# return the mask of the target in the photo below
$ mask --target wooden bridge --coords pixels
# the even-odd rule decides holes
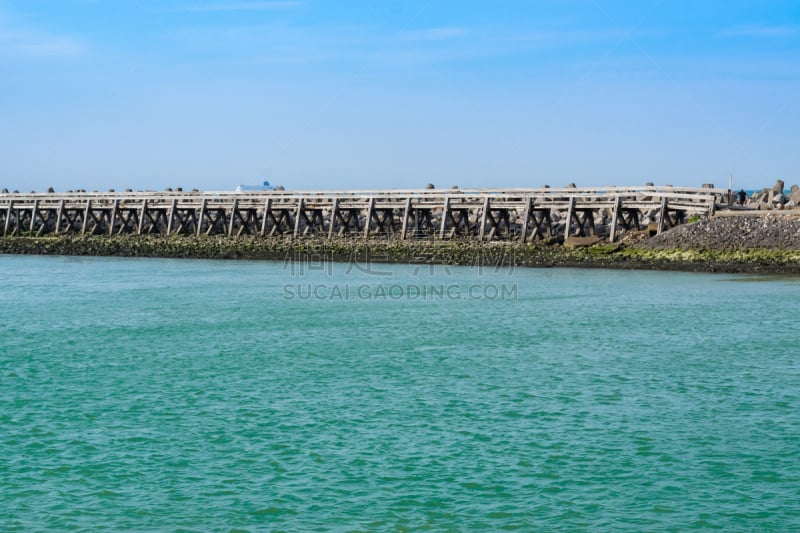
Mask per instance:
[[[0,194],[0,230],[3,236],[56,234],[105,235],[129,234],[258,236],[287,238],[351,236],[409,239],[419,238],[535,241],[546,238],[600,235],[612,242],[626,231],[642,229],[656,223],[658,232],[682,223],[692,214],[713,216],[716,206],[728,199],[728,190],[704,188],[645,187],[633,188],[607,187],[603,188],[460,189],[444,190],[198,192],[57,193]]]

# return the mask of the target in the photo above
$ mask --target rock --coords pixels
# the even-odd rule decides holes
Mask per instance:
[[[775,183],[772,188],[773,193],[777,194],[782,195],[784,190],[784,181],[779,179]]]
[[[594,236],[581,237],[571,236],[565,239],[564,244],[565,247],[569,248],[586,247],[595,245],[601,242],[602,238],[596,235]]]
[[[794,202],[795,205],[800,205],[800,189],[797,189],[792,191],[789,195],[789,201]]]

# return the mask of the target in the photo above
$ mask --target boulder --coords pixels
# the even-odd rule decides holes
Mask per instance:
[[[773,193],[782,195],[784,190],[784,185],[785,187],[784,181],[779,179],[775,183],[772,188]]]
[[[602,238],[599,236],[596,235],[584,237],[570,236],[564,240],[564,246],[568,248],[586,247],[595,245],[601,242]]]

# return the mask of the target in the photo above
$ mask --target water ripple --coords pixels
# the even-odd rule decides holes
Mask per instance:
[[[295,530],[650,530],[659,529],[800,530],[800,363],[792,324],[800,309],[800,287],[776,283],[738,284],[735,295],[713,275],[563,271],[517,271],[520,299],[502,302],[304,302],[283,300],[280,288],[288,276],[279,264],[190,261],[84,260],[0,257],[9,305],[0,308],[0,530],[153,530],[214,531]],[[456,283],[495,282],[454,267],[443,281]],[[765,315],[774,319],[767,336],[741,326],[762,321]],[[409,271],[397,266],[394,281],[409,282]],[[376,283],[358,272],[352,283]]]

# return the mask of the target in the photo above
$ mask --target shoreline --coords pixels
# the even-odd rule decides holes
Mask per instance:
[[[394,240],[334,239],[263,239],[255,237],[153,236],[124,235],[120,236],[28,236],[0,237],[0,254],[34,255],[93,256],[290,261],[431,264],[497,267],[510,266],[537,268],[607,268],[611,269],[764,274],[800,274],[800,250],[773,248],[726,248],[722,249],[675,247],[653,249],[634,245],[601,243],[588,246],[573,246],[554,243],[525,244],[509,242],[479,242],[464,240],[437,241],[431,240],[404,241]]]

